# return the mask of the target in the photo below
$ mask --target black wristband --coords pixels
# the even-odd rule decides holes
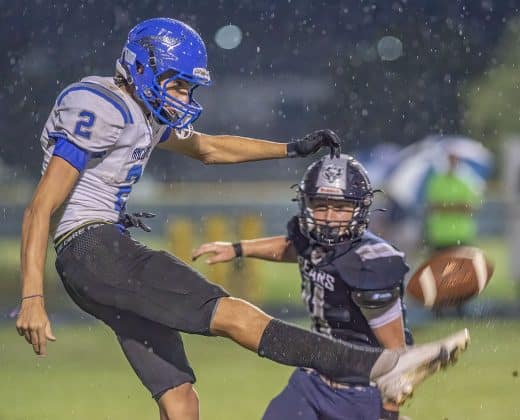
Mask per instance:
[[[232,246],[234,250],[235,254],[235,258],[238,258],[243,256],[243,251],[242,247],[241,242],[235,242],[237,243],[233,243]]]

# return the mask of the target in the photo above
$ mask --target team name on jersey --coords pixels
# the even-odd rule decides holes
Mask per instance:
[[[308,260],[302,257],[298,257],[301,271],[302,274],[306,280],[311,281],[320,285],[326,289],[330,291],[335,291],[335,278],[330,274],[326,272],[314,268],[310,260]]]
[[[152,148],[152,146],[148,146],[144,148],[142,148],[138,147],[133,150],[132,157],[132,161],[141,160],[146,159],[149,155]]]

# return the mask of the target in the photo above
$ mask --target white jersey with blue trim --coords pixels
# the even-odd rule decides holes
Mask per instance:
[[[150,122],[135,100],[124,89],[117,86],[112,77],[103,77],[91,76],[69,86],[60,93],[46,123],[41,136],[41,143],[44,153],[42,175],[46,169],[52,156],[57,155],[68,161],[81,172],[78,181],[65,201],[52,217],[50,233],[53,239],[88,221],[97,220],[117,222],[133,186],[141,176],[153,149],[161,140],[165,140],[170,130],[154,121]]]

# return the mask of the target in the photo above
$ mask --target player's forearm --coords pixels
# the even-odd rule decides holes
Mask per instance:
[[[255,139],[237,136],[223,135],[212,136],[201,134],[200,145],[201,160],[207,164],[219,164],[234,163],[263,160],[272,159],[283,158],[287,157],[287,144],[264,140]]]
[[[372,327],[374,334],[378,340],[382,347],[390,349],[403,348],[405,347],[405,339],[403,321],[402,316],[400,316],[381,326],[376,328]]]
[[[392,321],[378,328],[372,328],[375,335],[382,347],[390,349],[402,348],[405,347],[405,342],[404,329],[402,317],[398,317]],[[383,404],[384,409],[397,414],[399,411],[399,405],[389,402]]]
[[[244,240],[240,241],[242,248],[242,255],[245,257],[249,257],[278,262],[296,262],[296,256],[291,242],[284,236],[279,236],[275,237],[272,237],[249,240]]]
[[[22,296],[27,296],[37,294],[43,294],[43,279],[50,219],[50,212],[39,210],[33,207],[29,206],[24,213],[22,229],[21,256],[21,289]]]

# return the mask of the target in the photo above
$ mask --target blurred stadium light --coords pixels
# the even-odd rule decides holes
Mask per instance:
[[[238,26],[230,24],[222,27],[215,32],[215,41],[217,45],[221,48],[228,50],[233,49],[239,46],[242,40],[242,31]]]

